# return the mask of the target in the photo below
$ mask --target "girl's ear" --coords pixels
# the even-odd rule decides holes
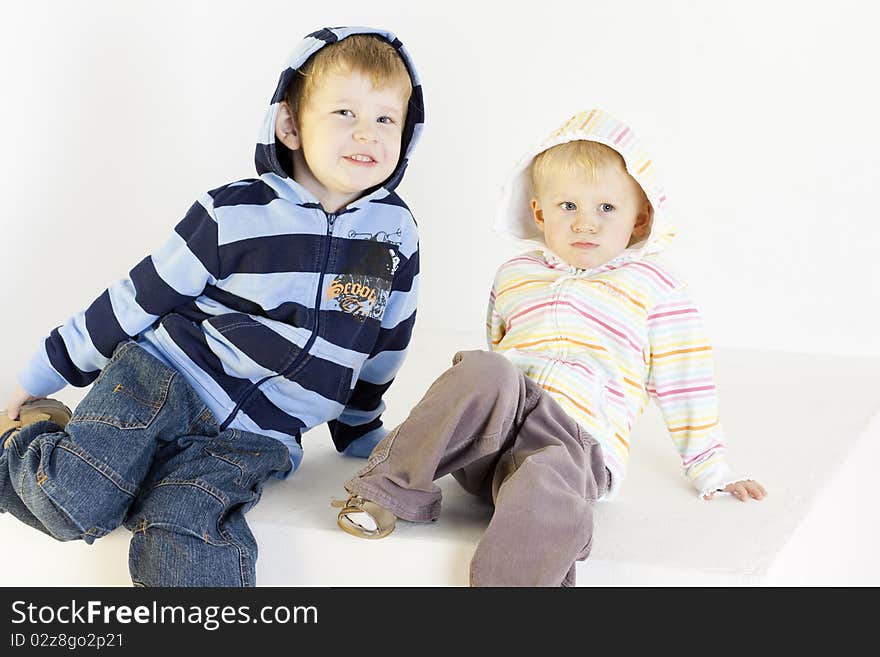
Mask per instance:
[[[650,202],[646,202],[638,216],[635,223],[632,235],[635,240],[640,240],[646,237],[650,231],[654,211]]]
[[[275,131],[276,139],[292,151],[298,150],[301,146],[301,142],[298,130],[290,108],[286,101],[281,101],[276,118]]]
[[[536,198],[532,198],[530,203],[533,217],[539,229],[543,232],[544,230],[544,221],[543,212],[538,203],[538,201]]]

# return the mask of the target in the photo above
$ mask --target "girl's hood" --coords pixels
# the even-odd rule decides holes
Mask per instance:
[[[599,142],[617,151],[624,159],[627,172],[641,185],[653,208],[653,216],[649,233],[646,238],[630,246],[624,253],[628,259],[637,259],[662,250],[670,243],[675,233],[668,214],[668,200],[657,174],[655,165],[638,138],[629,127],[603,110],[593,109],[574,115],[542,142],[529,149],[514,169],[503,188],[502,195],[494,221],[494,229],[522,240],[537,243],[542,250],[546,250],[542,234],[535,224],[530,206],[532,196],[529,169],[532,161],[536,155],[552,147],[574,140],[585,140]]]

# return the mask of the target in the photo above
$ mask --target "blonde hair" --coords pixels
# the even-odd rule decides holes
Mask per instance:
[[[608,168],[616,168],[626,173],[625,161],[619,152],[599,142],[584,140],[573,140],[550,148],[538,154],[533,160],[530,167],[530,178],[533,194],[537,194],[544,182],[557,175],[569,175],[576,172],[587,174],[590,179],[595,179],[598,171]]]
[[[358,73],[370,78],[374,88],[400,88],[403,93],[405,114],[407,101],[412,89],[412,82],[406,66],[394,47],[381,37],[367,34],[356,34],[323,47],[300,68],[290,84],[285,95],[285,99],[295,120],[300,119],[302,109],[315,89],[328,74],[343,73]]]

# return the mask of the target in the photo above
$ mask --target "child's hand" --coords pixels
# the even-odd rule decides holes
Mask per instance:
[[[748,479],[740,481],[727,485],[723,491],[734,495],[744,502],[750,497],[759,500],[763,499],[767,494],[766,490],[755,480]],[[715,491],[704,496],[704,500],[710,500],[715,496]]]
[[[14,420],[18,418],[20,409],[22,405],[28,402],[33,401],[40,398],[32,395],[23,389],[20,385],[16,385],[6,405],[7,413],[9,419]]]

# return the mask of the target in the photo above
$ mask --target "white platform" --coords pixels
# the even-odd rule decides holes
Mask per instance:
[[[578,567],[578,585],[880,585],[880,516],[876,511],[872,472],[880,457],[880,360],[721,350],[716,351],[722,418],[734,467],[762,482],[771,494],[762,502],[742,503],[728,497],[702,503],[681,474],[676,455],[653,406],[636,427],[631,470],[616,500],[598,505],[593,555]],[[258,584],[288,586],[466,586],[469,559],[488,519],[491,508],[462,492],[450,476],[439,482],[445,493],[440,521],[426,525],[400,523],[391,537],[371,542],[348,536],[336,527],[331,498],[345,495],[341,485],[364,461],[337,455],[324,427],[304,435],[305,460],[299,471],[286,482],[272,481],[248,518],[259,543]],[[0,518],[0,547],[5,555],[16,554],[15,568],[0,568],[0,586],[129,585],[127,565],[128,532],[120,529],[91,546],[79,543],[58,543],[3,514]],[[481,334],[439,334],[419,327],[412,352],[388,396],[387,425],[398,423],[460,348],[481,348]],[[68,389],[58,397],[74,404],[84,391]]]

